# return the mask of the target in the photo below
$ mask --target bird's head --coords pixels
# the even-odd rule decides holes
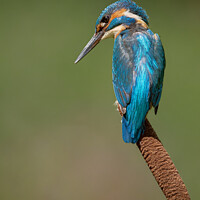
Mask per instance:
[[[108,38],[115,38],[123,31],[132,27],[137,24],[145,28],[148,28],[148,17],[145,11],[135,3],[130,0],[120,0],[110,5],[102,11],[96,22],[95,31],[95,33],[76,60],[75,63],[77,63],[86,55],[102,40]]]

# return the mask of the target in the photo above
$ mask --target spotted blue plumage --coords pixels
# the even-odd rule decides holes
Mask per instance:
[[[116,11],[122,8],[124,8],[128,10],[130,10],[130,12],[134,13],[139,16],[141,16],[145,23],[146,22],[148,25],[148,15],[147,15],[145,10],[140,7],[134,2],[130,0],[119,0],[105,8],[102,12],[98,18],[96,22],[96,27],[100,22],[101,20],[104,15],[110,15]]]
[[[157,110],[162,90],[164,70],[165,66],[165,59],[164,52],[159,36],[156,34],[155,36],[149,29],[146,31],[135,32],[134,30],[124,31],[115,39],[113,54],[113,67],[112,67],[114,91],[117,99],[119,103],[122,107],[126,108],[126,114],[122,118],[122,130],[123,140],[127,143],[133,143],[137,142],[140,136],[144,129],[144,124],[145,118],[149,110],[152,106]]]

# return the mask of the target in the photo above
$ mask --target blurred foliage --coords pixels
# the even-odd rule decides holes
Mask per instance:
[[[67,199],[102,199],[106,200],[115,199],[165,199],[135,145],[124,144],[121,137],[121,130],[120,117],[113,105],[115,99],[112,87],[111,73],[113,40],[105,40],[77,65],[72,64],[84,46],[93,34],[95,21],[102,10],[113,1],[70,0],[28,1],[0,0],[0,22],[1,26],[0,37],[0,97],[0,155],[1,159],[0,166],[0,200],[29,200],[36,199],[40,200]],[[200,176],[198,171],[200,167],[199,152],[200,128],[199,117],[200,105],[199,80],[200,69],[199,65],[200,27],[199,23],[200,13],[200,2],[196,0],[186,1],[181,0],[173,1],[143,0],[138,3],[147,10],[150,17],[150,28],[155,32],[159,33],[166,51],[167,65],[165,76],[163,93],[158,113],[155,118],[152,111],[149,115],[150,120],[167,150],[172,158],[190,192],[192,199],[199,199]]]

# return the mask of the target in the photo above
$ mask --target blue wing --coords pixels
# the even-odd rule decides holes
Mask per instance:
[[[122,128],[123,140],[128,143],[130,142],[134,143],[137,142],[140,136],[143,131],[145,118],[148,112],[152,105],[155,109],[155,113],[156,113],[160,99],[162,89],[165,64],[165,58],[163,48],[159,37],[156,33],[155,36],[150,30],[142,32],[133,32],[129,31],[122,33],[115,39],[113,58],[113,69],[112,67],[114,92],[119,103],[122,107],[126,108],[126,112],[122,119]]]
[[[154,38],[154,51],[155,65],[155,69],[151,75],[152,81],[151,94],[151,98],[152,104],[155,109],[155,113],[156,115],[157,111],[159,103],[161,97],[163,82],[164,73],[165,65],[165,56],[163,47],[160,39],[157,33],[156,35],[155,33]]]

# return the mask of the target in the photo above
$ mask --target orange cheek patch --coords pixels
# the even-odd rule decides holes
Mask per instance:
[[[138,25],[139,24],[146,29],[148,28],[148,25],[142,20],[137,20]]]
[[[123,15],[124,12],[127,11],[125,8],[121,8],[123,9],[119,10],[112,14],[108,24],[106,27],[107,28],[110,24],[112,20]]]
[[[99,32],[101,28],[100,23],[98,26],[97,24],[96,31],[97,32]]]

